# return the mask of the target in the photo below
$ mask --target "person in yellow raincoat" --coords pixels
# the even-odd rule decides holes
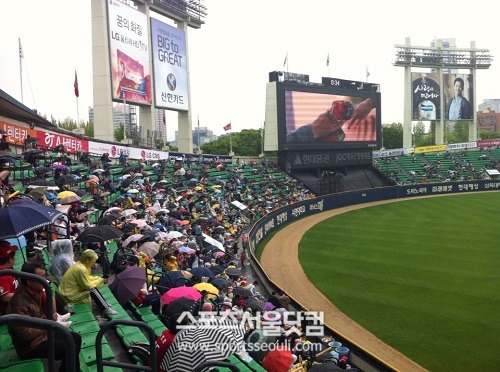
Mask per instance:
[[[59,285],[59,290],[69,303],[86,303],[92,311],[91,298],[95,302],[98,307],[103,311],[105,315],[117,315],[116,311],[111,309],[109,305],[97,289],[108,283],[108,278],[96,276],[91,274],[91,269],[99,257],[93,249],[86,249],[81,255],[78,261],[69,268],[63,276]]]

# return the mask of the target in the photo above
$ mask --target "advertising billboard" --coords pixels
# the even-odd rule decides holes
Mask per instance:
[[[443,75],[443,85],[442,89],[444,98],[444,106],[442,109],[440,104],[441,94],[441,87],[439,83],[439,74],[435,73],[412,73],[412,120],[416,121],[427,120],[441,120],[441,116],[444,115],[444,119],[452,121],[459,120],[469,120],[473,119],[474,96],[473,93],[473,75],[469,74],[456,74],[452,73]]]
[[[412,103],[413,111],[412,118],[414,121],[429,120],[441,120],[440,99],[440,94],[439,75],[430,73],[412,73]]]
[[[149,106],[152,102],[152,86],[149,60],[150,48],[148,32],[147,16],[135,9],[118,1],[107,0],[108,13],[110,62],[111,74],[112,99],[116,101]]]
[[[185,32],[172,26],[166,24],[156,19],[151,18],[152,50],[152,55],[154,78],[155,106],[161,108],[187,111],[189,108],[188,91],[187,57]]]
[[[445,104],[445,119],[450,121],[461,120],[469,120],[473,119],[474,96],[473,93],[473,74],[445,74],[443,77]]]
[[[317,84],[313,85],[306,85],[289,82],[284,82],[276,84],[277,94],[278,128],[278,144],[279,150],[301,150],[347,148],[378,148],[381,137],[380,110],[380,93],[358,89],[351,90]]]

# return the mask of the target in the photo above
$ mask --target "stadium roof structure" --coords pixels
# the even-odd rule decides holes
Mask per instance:
[[[0,89],[0,114],[7,117],[11,119],[17,120],[29,123],[33,125],[48,126],[55,127],[55,125],[43,117],[38,114],[36,109],[31,109],[15,99],[4,91]]]

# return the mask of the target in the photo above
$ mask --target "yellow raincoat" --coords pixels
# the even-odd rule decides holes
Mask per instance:
[[[100,288],[104,283],[103,278],[97,276],[91,275],[91,268],[97,259],[98,257],[96,252],[90,249],[86,249],[81,255],[79,261],[71,266],[66,272],[60,281],[59,288],[60,293],[71,303],[85,303],[92,309],[90,290],[93,288]]]

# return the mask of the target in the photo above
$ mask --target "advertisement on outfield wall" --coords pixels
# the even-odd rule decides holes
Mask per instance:
[[[125,101],[129,103],[141,105],[150,105],[152,101],[152,87],[150,66],[149,62],[150,50],[147,16],[135,9],[119,1],[107,0],[110,60],[112,99],[121,102]]]
[[[130,147],[123,146],[111,144],[89,141],[88,144],[89,151],[90,153],[102,155],[104,153],[108,153],[111,158],[118,158],[122,150],[129,158],[134,159],[157,160],[165,160],[169,158],[169,153],[165,151],[160,151]]]
[[[15,125],[6,122],[0,121],[0,128],[6,132],[7,138],[7,142],[19,145],[20,143],[24,143],[28,135],[33,138],[37,138],[37,131],[29,128]]]
[[[155,106],[161,108],[186,111],[189,109],[188,92],[187,57],[185,32],[179,29],[164,23],[151,17],[151,43],[154,80]]]
[[[416,121],[425,120],[440,120],[441,116],[440,103],[440,94],[439,75],[431,73],[412,73],[412,105],[413,109],[412,119]]]
[[[443,74],[445,106],[445,119],[450,121],[461,120],[469,120],[473,119],[474,108],[473,81],[473,74]]]

